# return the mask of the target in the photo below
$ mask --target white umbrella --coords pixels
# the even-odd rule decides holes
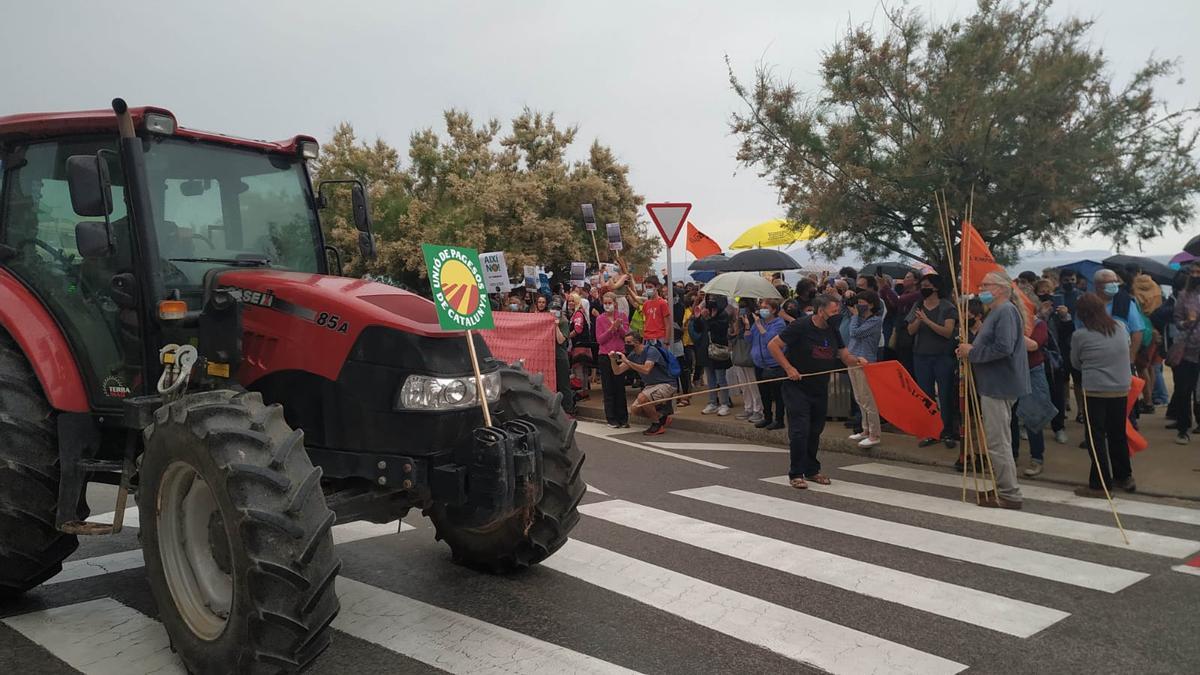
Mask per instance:
[[[709,295],[718,295],[730,297],[739,297],[781,299],[781,295],[769,281],[756,272],[727,272],[719,275],[703,287],[704,292]]]

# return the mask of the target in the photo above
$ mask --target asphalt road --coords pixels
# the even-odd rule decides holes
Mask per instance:
[[[1022,512],[1000,512],[961,503],[961,477],[927,468],[832,454],[823,457],[834,485],[802,491],[764,480],[786,474],[786,453],[677,430],[655,438],[580,422],[588,492],[573,540],[539,568],[507,578],[476,574],[453,564],[426,521],[414,515],[403,529],[346,525],[334,531],[344,564],[337,588],[343,600],[332,647],[314,664],[313,673],[527,672],[758,673],[797,672],[876,673],[1188,673],[1200,668],[1200,574],[1185,563],[1200,554],[1200,510],[1178,502],[1122,499],[1117,502],[1132,544],[1125,546],[1105,505],[1076,498],[1067,490],[1042,485],[1030,491]],[[0,673],[167,673],[181,670],[170,652],[141,568],[135,527],[120,534],[84,540],[60,577],[0,609]],[[112,511],[110,490],[89,493],[94,513]]]

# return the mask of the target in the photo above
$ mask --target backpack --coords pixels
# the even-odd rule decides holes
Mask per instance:
[[[673,378],[677,378],[681,375],[682,369],[679,362],[674,354],[662,348],[660,344],[649,345],[657,350],[659,354],[663,357],[668,376]]]

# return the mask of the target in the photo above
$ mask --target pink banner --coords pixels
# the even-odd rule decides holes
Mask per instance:
[[[544,386],[552,392],[556,391],[554,317],[548,313],[528,313],[494,312],[495,329],[478,331],[494,356],[508,363],[523,361],[525,370],[544,375]]]

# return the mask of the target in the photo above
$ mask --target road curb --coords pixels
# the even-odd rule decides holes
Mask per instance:
[[[748,423],[734,424],[723,422],[691,419],[675,416],[671,424],[672,429],[719,435],[763,445],[787,448],[786,430],[768,431],[756,428]],[[866,460],[885,460],[898,461],[916,465],[954,468],[954,463],[916,456],[910,453],[892,450],[879,446],[869,449],[861,449],[847,439],[831,439],[823,437],[820,448],[821,452],[831,452]],[[602,423],[606,422],[602,409],[593,409],[584,405],[579,405],[577,419]],[[1139,488],[1137,495],[1181,500],[1191,502],[1200,502],[1199,497],[1143,490]],[[1033,480],[1021,477],[1022,481],[1032,484],[1057,485],[1076,487],[1086,485],[1086,481],[1071,481],[1040,479]],[[636,426],[633,422],[635,417],[631,415],[631,425]]]

